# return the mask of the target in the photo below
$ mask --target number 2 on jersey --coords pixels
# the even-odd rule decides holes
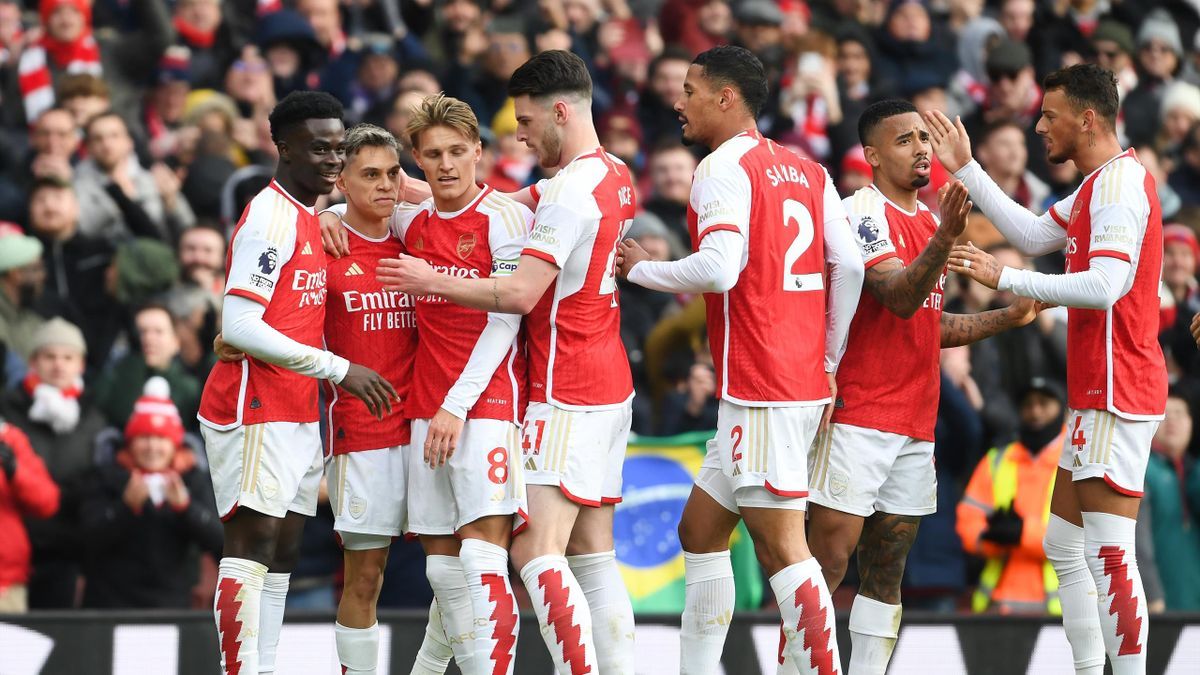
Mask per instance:
[[[618,307],[616,276],[617,268],[616,259],[617,249],[625,234],[632,224],[633,220],[626,220],[621,222],[614,242],[606,263],[604,275],[599,286],[599,295],[611,295],[611,307]]]
[[[802,203],[793,199],[788,199],[783,202],[783,224],[785,233],[789,231],[793,222],[796,227],[796,233],[784,256],[782,285],[783,291],[796,292],[824,290],[823,270],[809,273],[798,273],[794,271],[798,261],[811,247],[815,238],[815,227],[811,214]]]
[[[731,458],[733,463],[736,463],[742,460],[743,455],[739,448],[743,438],[744,433],[742,427],[739,425],[733,427],[730,432],[730,436],[733,441],[733,444],[731,452]]]

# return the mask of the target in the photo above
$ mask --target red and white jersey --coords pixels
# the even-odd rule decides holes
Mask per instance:
[[[832,418],[834,422],[887,432],[933,442],[940,387],[940,326],[946,274],[944,270],[922,306],[910,319],[904,319],[889,311],[869,292],[864,289],[851,327],[846,351],[837,374],[838,400]],[[908,266],[918,257],[938,227],[938,219],[918,200],[916,211],[906,211],[883,195],[873,184],[861,189],[843,201],[867,269],[893,257]]]
[[[1068,308],[1068,405],[1075,410],[1090,409],[1106,410],[1127,419],[1161,419],[1165,412],[1167,377],[1164,357],[1157,339],[1159,316],[1158,286],[1161,275],[1163,246],[1161,212],[1154,179],[1142,165],[1131,148],[1090,173],[1072,195],[1051,207],[1051,218],[1067,231],[1066,273],[1085,271],[1092,257],[1109,256],[1130,262],[1133,270],[1118,301],[1108,310]]]
[[[705,293],[709,340],[718,378],[719,397],[744,406],[808,405],[829,401],[829,386],[825,370],[826,340],[826,260],[824,244],[826,223],[845,220],[839,200],[827,200],[828,176],[822,165],[802,157],[753,131],[746,131],[724,142],[698,165],[694,177],[686,216],[694,250],[699,250],[701,240],[712,232],[724,230],[739,232],[746,240],[740,276],[732,289],[724,293]]]
[[[437,211],[431,198],[419,205],[400,205],[392,219],[393,232],[405,245],[410,255],[424,259],[438,272],[462,278],[484,278],[511,274],[516,268],[528,234],[531,214],[528,208],[485,185],[475,200],[458,212],[446,213]],[[459,379],[488,320],[488,312],[456,305],[439,296],[417,296],[415,300],[418,335],[413,382],[404,415],[411,419],[431,419],[442,405],[447,393]],[[518,338],[467,415],[467,419],[486,418],[519,423],[524,413],[526,368],[526,357]]]
[[[333,455],[405,445],[411,441],[409,423],[403,414],[404,402],[408,398],[417,343],[416,317],[411,296],[402,292],[383,290],[374,273],[379,259],[392,258],[405,251],[401,243],[389,233],[380,239],[369,238],[342,222],[349,235],[349,254],[328,262],[328,299],[324,327],[326,349],[378,373],[392,385],[400,399],[399,403],[393,401],[392,412],[380,420],[375,419],[361,400],[328,381],[323,382],[328,407],[327,450]]]
[[[246,207],[234,232],[227,256],[226,294],[247,298],[265,305],[264,322],[285,336],[310,347],[321,348],[326,296],[326,260],[317,216],[312,208],[299,203],[273,180]],[[208,426],[219,429],[276,421],[304,423],[319,421],[317,380],[249,356],[237,363],[218,362],[211,371],[203,391],[198,418]]]
[[[627,354],[620,338],[620,314],[615,272],[616,249],[632,221],[636,207],[631,171],[618,159],[599,148],[573,159],[552,178],[538,183],[533,192],[538,201],[533,228],[523,253],[550,262],[561,271],[526,319],[530,359],[530,399],[566,409],[603,409],[625,404],[634,396]]]

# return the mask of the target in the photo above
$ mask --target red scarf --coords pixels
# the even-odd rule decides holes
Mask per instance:
[[[51,72],[51,63],[57,69],[68,73],[101,75],[100,52],[91,30],[91,10],[89,0],[41,0],[40,9],[43,25],[47,25],[49,17],[61,4],[73,5],[83,16],[84,27],[79,36],[69,42],[56,41],[48,34],[44,35],[38,43],[27,48],[22,54],[18,63],[19,85],[22,94],[27,124],[32,126],[43,112],[53,106],[55,102]]]
[[[176,17],[173,25],[189,46],[200,49],[208,49],[212,47],[215,41],[216,35],[216,30],[207,31],[197,28],[186,22],[182,18]]]
[[[27,393],[32,397],[36,388],[44,382],[31,369],[23,380],[23,385]],[[59,391],[64,398],[77,399],[82,395],[82,388],[78,385],[74,385]]]

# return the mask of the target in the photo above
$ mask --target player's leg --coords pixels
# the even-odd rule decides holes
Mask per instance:
[[[810,502],[807,529],[807,535],[811,551],[821,565],[826,584],[832,591],[838,588],[845,576],[850,558],[857,546],[864,527],[864,518],[856,514],[846,513]]]
[[[474,659],[478,673],[489,675],[510,675],[514,666],[519,624],[516,601],[510,580],[508,550],[511,540],[515,517],[525,509],[525,491],[518,449],[519,428],[513,423],[488,419],[474,419],[466,421],[457,450],[448,463],[459,521],[458,534],[461,541],[460,560],[471,597],[474,632]]]
[[[453,654],[448,636],[444,627],[440,607],[435,597],[431,603],[423,641],[416,656],[410,675],[444,675]]]
[[[1077,464],[1073,476],[1084,529],[1085,560],[1096,583],[1101,627],[1106,649],[1114,675],[1140,674],[1146,671],[1146,644],[1148,632],[1148,609],[1135,551],[1135,531],[1150,446],[1158,421],[1126,421],[1106,411],[1073,411],[1074,423],[1070,426],[1071,466]]]
[[[264,425],[251,425],[221,431],[205,426],[201,427],[210,464],[215,501],[224,522],[224,547],[218,570],[218,577],[213,610],[224,672],[258,673],[259,665],[259,627],[263,584],[273,559],[284,510],[272,511],[256,492],[247,489],[257,473],[245,469],[261,451]]]
[[[818,562],[807,546],[804,531],[804,512],[794,507],[803,505],[803,499],[777,497],[763,488],[745,487],[738,491],[740,511],[754,542],[756,555],[768,576],[781,612],[786,640],[786,650],[801,675],[815,674],[833,675],[841,671],[835,628],[835,620],[831,597]],[[781,506],[767,506],[773,501]]]
[[[336,650],[345,675],[375,675],[378,660],[379,640],[376,605],[382,585],[391,537],[342,533],[344,552],[344,588],[337,612],[335,627]]]
[[[1064,631],[1072,650],[1076,675],[1103,675],[1105,653],[1095,580],[1089,570],[1085,556],[1085,540],[1082,516],[1071,472],[1060,466],[1057,471],[1051,501],[1051,511],[1043,541],[1044,554],[1057,573]]]
[[[609,434],[599,437],[584,425],[582,416],[543,403],[533,402],[528,406],[522,431],[529,511],[528,527],[512,542],[511,557],[529,594],[540,625],[542,635],[559,675],[597,671],[597,656],[588,601],[565,556],[582,504],[599,505],[602,499],[604,474],[596,470],[607,464]]]
[[[299,561],[305,521],[311,515],[288,511],[280,526],[275,552],[263,585],[259,626],[259,673],[275,673],[275,660],[284,618],[287,593],[290,585],[290,576]]]
[[[585,596],[569,566],[565,553],[580,506],[568,499],[558,487],[530,483],[527,488],[530,518],[528,526],[522,534],[513,540],[511,554],[514,567],[518,570],[529,596],[540,625],[541,633],[559,675],[570,675],[597,670],[590,612]]]
[[[882,454],[875,454],[877,467],[888,467],[875,496],[875,512],[865,519],[857,550],[860,585],[851,610],[850,625],[852,648],[849,675],[885,675],[897,639],[902,614],[901,583],[908,554],[916,538],[920,517],[936,512],[937,482],[933,459],[934,443],[892,434],[874,432],[875,447],[882,450]]]
[[[632,415],[630,406],[619,409],[578,414],[589,433],[601,438],[608,437],[605,463],[592,465],[591,469],[603,475],[599,506],[581,509],[568,544],[567,555],[568,563],[586,597],[591,615],[599,671],[616,675],[633,675],[635,668],[635,623],[631,601],[618,567],[613,538],[614,505],[621,501],[622,473]]]
[[[685,605],[681,619],[680,652],[681,675],[709,675],[718,672],[723,647],[731,621],[735,600],[735,587],[729,548],[730,537],[740,519],[730,486],[717,467],[703,466],[682,513],[677,531],[685,560]]]

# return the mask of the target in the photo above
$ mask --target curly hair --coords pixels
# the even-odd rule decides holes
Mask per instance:
[[[344,110],[342,104],[329,93],[317,91],[297,91],[289,94],[276,105],[269,115],[270,130],[272,141],[277,144],[296,126],[303,125],[306,120],[315,119],[332,119],[343,120]]]

